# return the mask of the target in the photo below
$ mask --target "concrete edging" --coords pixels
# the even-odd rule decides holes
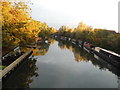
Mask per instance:
[[[12,70],[25,58],[31,53],[32,53],[33,49],[31,49],[31,50],[27,52],[21,56],[12,63],[5,68],[5,69],[0,71],[0,79],[1,79],[8,73]]]

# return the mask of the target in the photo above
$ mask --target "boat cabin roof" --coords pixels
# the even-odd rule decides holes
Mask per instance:
[[[114,55],[120,57],[120,55],[112,51],[108,50],[98,47],[95,47],[99,50],[102,50],[106,52]]]

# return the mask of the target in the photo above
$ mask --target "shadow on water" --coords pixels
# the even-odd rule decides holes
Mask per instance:
[[[8,53],[3,56],[2,57],[2,62],[0,62],[1,63],[3,63],[0,65],[4,66],[8,66],[9,65],[18,58],[26,52],[30,50],[30,48],[20,47],[19,46],[15,48]]]
[[[37,48],[33,50],[33,54],[27,59],[18,67],[17,68],[11,75],[6,78],[5,77],[2,81],[3,90],[4,89],[10,88],[8,89],[15,88],[29,88],[30,83],[34,82],[33,81],[33,79],[31,78],[39,76],[37,72],[38,69],[36,65],[36,61],[37,61],[35,57],[33,56],[41,55],[45,55],[47,52],[49,48],[49,46],[50,44],[43,43],[39,45],[35,45],[37,46]],[[21,50],[24,52],[28,51],[30,49],[23,47],[21,47]],[[8,63],[4,65],[6,65],[10,62],[5,62]],[[9,56],[12,54],[7,55]],[[15,56],[17,55],[15,54],[14,54]],[[10,60],[12,59],[10,58],[9,58]]]
[[[16,71],[14,73],[13,72],[11,76],[10,74],[10,77],[4,80],[3,81],[3,88],[29,88],[29,84],[33,81],[32,78],[33,76],[37,77],[38,76],[37,72],[36,72],[38,68],[36,67],[35,62],[36,64],[36,59],[32,57],[29,58],[25,61],[27,62],[22,63],[22,65],[18,67]]]

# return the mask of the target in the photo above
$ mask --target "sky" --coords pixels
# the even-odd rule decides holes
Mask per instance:
[[[93,27],[94,28],[100,28],[105,29],[118,31],[118,3],[120,0],[32,0],[30,1],[34,4],[29,6],[32,10],[31,14],[33,18],[34,19],[38,21],[45,22],[51,27],[56,27],[54,28],[58,29],[63,25],[67,25],[71,27],[77,27],[80,22],[82,21],[88,25]]]

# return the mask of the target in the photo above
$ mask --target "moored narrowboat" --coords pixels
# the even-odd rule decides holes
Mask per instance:
[[[71,38],[68,38],[68,41],[71,41]]]
[[[86,42],[84,42],[83,47],[87,52],[89,52],[93,51],[94,47],[94,46]]]
[[[67,36],[66,38],[67,42],[69,38]]]
[[[63,36],[60,36],[61,41],[63,38]]]
[[[115,66],[120,67],[120,55],[117,54],[113,52],[99,47],[95,47],[94,52],[96,54],[108,62],[114,65]]]
[[[80,40],[78,38],[76,41],[76,44],[79,44]]]
[[[60,37],[61,40],[65,40],[65,37],[63,36]]]
[[[94,53],[94,58],[96,58],[96,62],[101,65],[102,65],[110,71],[111,71],[115,74],[119,76],[120,76],[120,72],[119,68],[116,67],[110,63],[109,63],[105,60],[95,54]]]
[[[64,40],[67,40],[67,37],[64,37]]]
[[[82,48],[83,46],[83,41],[79,41],[78,44],[78,46]]]
[[[74,39],[73,38],[71,42],[73,43],[71,44],[76,44],[76,40]]]
[[[57,38],[59,36],[55,35],[54,37]]]

